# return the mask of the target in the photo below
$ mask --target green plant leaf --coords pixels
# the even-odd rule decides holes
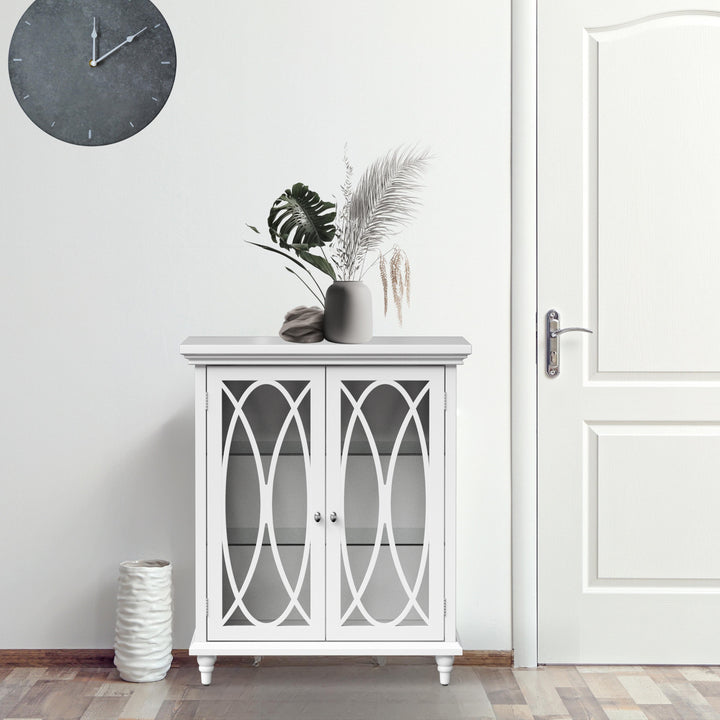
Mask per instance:
[[[324,257],[312,254],[306,250],[299,253],[299,257],[306,262],[312,265],[336,281],[336,275],[332,266]]]
[[[307,267],[302,262],[291,255],[277,248],[246,240],[247,243],[274,253],[292,262],[306,272],[311,279],[315,284],[320,292],[324,297],[324,294],[320,286],[315,278]],[[296,274],[297,274],[289,268],[285,268]]]
[[[254,226],[250,225],[246,223],[246,226],[252,230],[257,234],[261,234],[259,230]]]
[[[286,267],[285,269],[299,279],[301,282],[321,304],[324,308],[325,304],[324,299],[324,294],[321,298],[303,279],[299,274],[290,267]]]
[[[294,263],[307,271],[304,265],[297,259],[291,255],[277,248],[246,240],[247,243],[274,253],[278,254]]]
[[[320,247],[331,242],[335,234],[336,207],[334,203],[323,201],[318,194],[301,183],[296,183],[273,203],[268,218],[268,226],[271,239],[285,249],[293,250],[298,255],[312,247]]]

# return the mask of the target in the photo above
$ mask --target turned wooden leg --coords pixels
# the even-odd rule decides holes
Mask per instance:
[[[197,660],[201,676],[201,681],[202,685],[210,685],[216,659],[216,656],[198,656]]]
[[[436,656],[437,666],[440,678],[441,685],[449,685],[451,671],[452,671],[454,660],[454,656]]]

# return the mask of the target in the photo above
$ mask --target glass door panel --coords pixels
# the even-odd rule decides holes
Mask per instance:
[[[208,553],[209,586],[222,591],[209,593],[208,631],[210,639],[323,639],[323,529],[312,519],[315,512],[322,508],[324,476],[324,376],[322,369],[246,368],[210,369],[208,376],[209,409],[208,424],[208,512],[223,522],[209,522]]]
[[[327,527],[328,639],[443,639],[444,412],[443,408],[444,374],[443,368],[334,368],[328,370],[327,513],[337,513],[337,520]]]

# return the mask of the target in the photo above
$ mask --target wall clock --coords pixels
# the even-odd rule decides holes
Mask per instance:
[[[172,90],[176,71],[176,52],[172,34],[163,16],[150,0],[35,0],[22,16],[12,36],[8,60],[10,80],[17,100],[28,117],[40,128],[57,139],[77,145],[94,146],[108,145],[129,138],[147,126],[161,111]]]

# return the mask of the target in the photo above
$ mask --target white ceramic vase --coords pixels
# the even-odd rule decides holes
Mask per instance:
[[[172,594],[171,563],[163,560],[122,561],[119,570],[114,662],[123,680],[134,682],[151,682],[161,680],[165,677],[172,661]]]
[[[337,343],[366,343],[372,338],[372,302],[370,290],[362,281],[335,281],[328,287],[325,298],[324,331],[325,339]]]

